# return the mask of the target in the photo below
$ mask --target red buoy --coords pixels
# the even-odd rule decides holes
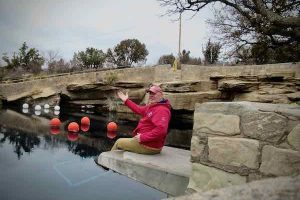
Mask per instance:
[[[84,116],[81,120],[81,125],[90,125],[90,119],[89,118],[85,116],[85,118]]]
[[[117,125],[115,122],[109,122],[107,126],[107,131],[117,131],[118,126]]]
[[[59,127],[61,123],[61,121],[57,118],[53,118],[52,120],[51,118],[50,125],[52,127]]]
[[[71,122],[68,126],[68,131],[73,132],[78,132],[79,130],[79,125],[75,122]]]

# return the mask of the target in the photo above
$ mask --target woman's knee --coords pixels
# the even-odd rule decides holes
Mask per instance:
[[[123,149],[127,146],[128,140],[130,138],[120,138],[116,141],[117,147],[118,148]]]

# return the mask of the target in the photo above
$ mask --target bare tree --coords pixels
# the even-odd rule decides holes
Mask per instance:
[[[274,52],[279,54],[289,48],[289,52],[284,56],[275,56],[275,60],[283,61],[286,60],[295,61],[299,60],[300,38],[300,0],[157,0],[162,4],[160,5],[168,8],[166,14],[174,14],[189,11],[196,13],[209,4],[220,3],[223,7],[216,9],[214,19],[208,22],[218,31],[219,38],[222,46],[228,46],[227,50],[233,50],[231,56],[242,48],[252,48],[252,46],[256,46],[253,50],[262,49],[257,47],[264,46],[266,51],[270,54]],[[260,55],[265,52],[260,51]]]
[[[219,2],[224,4],[229,7],[233,9],[247,20],[252,26],[252,27],[256,27],[257,31],[263,34],[272,36],[275,35],[287,37],[291,40],[300,40],[300,19],[299,15],[300,5],[300,0],[158,0],[162,6],[166,6],[170,8],[167,12],[169,14],[179,13],[187,10],[197,12],[207,5],[212,3]],[[273,39],[276,41],[276,38]]]
[[[57,61],[61,59],[61,56],[58,50],[48,50],[46,53],[46,60],[47,64],[54,62],[52,61]]]

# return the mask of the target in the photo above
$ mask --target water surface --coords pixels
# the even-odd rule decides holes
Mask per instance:
[[[55,116],[52,111],[48,112],[34,113],[34,111],[23,112],[17,109],[12,110],[8,109],[1,109],[0,115],[0,200],[6,200],[58,199],[86,200],[91,199],[158,199],[167,198],[166,194],[121,175],[110,170],[105,170],[98,166],[94,161],[101,152],[109,150],[117,138],[128,134],[130,131],[115,135],[107,135],[106,130],[106,123],[111,120],[109,114],[103,115],[94,115],[80,112],[76,113],[66,113],[60,112],[58,116],[62,122],[61,128],[57,131],[53,131],[49,126],[50,119]],[[66,130],[68,122],[75,121],[80,122],[81,116],[89,116],[91,119],[91,125],[87,132],[80,131],[78,135],[71,135]],[[119,120],[120,129],[134,128],[134,122],[123,123],[127,120]]]

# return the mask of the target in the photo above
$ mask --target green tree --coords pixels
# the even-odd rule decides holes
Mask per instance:
[[[206,45],[205,49],[201,50],[203,51],[203,54],[205,59],[205,63],[210,64],[215,64],[218,60],[218,59],[220,52],[221,47],[220,43],[214,43],[209,40],[211,39],[209,39]]]
[[[183,64],[202,65],[201,64],[201,58],[194,58],[190,56],[190,51],[184,50],[183,50],[180,56],[180,63]],[[173,65],[175,60],[175,56],[174,58],[173,54],[169,54],[171,55],[164,55],[159,58],[158,64],[169,64]]]
[[[183,50],[180,56],[180,63],[185,64],[187,64],[190,59],[190,51]]]
[[[135,39],[127,39],[122,41],[118,44],[112,49],[109,48],[107,51],[107,62],[117,66],[123,67],[126,66],[132,66],[134,62],[135,63],[146,62],[146,58],[148,54],[148,50],[146,48],[145,44],[142,44],[139,40]]]
[[[163,55],[159,58],[158,63],[158,64],[162,65],[167,64],[173,65],[173,64],[175,60],[175,56],[174,58],[173,54],[168,54],[170,55]]]
[[[16,69],[16,68],[21,66],[24,70],[29,71],[36,73],[40,72],[41,70],[41,66],[44,64],[45,60],[40,54],[38,50],[34,48],[29,48],[26,43],[27,42],[24,42],[19,50],[18,54],[14,52],[12,58],[10,58],[6,55],[8,54],[3,54],[3,56],[2,58],[4,62],[6,62],[7,65],[6,66],[10,69]]]
[[[101,50],[95,49],[97,48],[86,48],[86,50],[85,51],[81,51],[77,53],[74,53],[73,59],[77,64],[79,66],[82,68],[93,68],[97,69],[98,68],[102,68],[104,63],[106,59],[106,54]]]
[[[190,54],[191,52],[187,50],[184,49],[181,54],[180,57],[180,63],[183,64],[201,65],[201,58],[195,58],[190,56]]]

